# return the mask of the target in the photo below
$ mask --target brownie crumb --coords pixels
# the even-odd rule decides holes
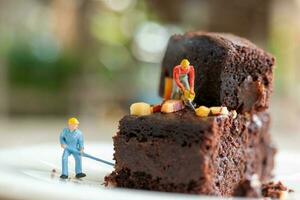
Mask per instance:
[[[115,187],[117,185],[115,180],[116,180],[117,175],[116,172],[112,172],[111,174],[104,177],[104,186],[107,187]]]
[[[56,174],[57,174],[57,170],[56,169],[52,169],[50,174],[50,178],[53,178],[51,179],[55,178]]]
[[[293,189],[289,189],[288,192],[289,193],[293,193],[295,191]]]
[[[265,183],[267,184],[262,184],[262,194],[264,197],[268,197],[273,199],[277,199],[284,200],[286,197],[287,193],[293,192],[293,190],[289,189],[285,186],[280,181],[276,183],[272,181],[273,182]]]

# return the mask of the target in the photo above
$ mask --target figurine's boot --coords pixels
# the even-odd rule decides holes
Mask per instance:
[[[62,179],[67,179],[68,177],[68,176],[63,174],[59,177]]]
[[[84,173],[78,173],[77,175],[76,173],[76,178],[82,178],[86,176],[86,174]]]

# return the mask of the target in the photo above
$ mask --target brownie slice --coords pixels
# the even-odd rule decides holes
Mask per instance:
[[[273,56],[259,48],[247,40],[230,34],[198,32],[189,32],[183,35],[175,35],[170,38],[166,52],[162,62],[162,68],[160,86],[160,95],[163,96],[165,81],[165,77],[172,77],[172,71],[174,66],[179,65],[182,59],[187,58],[195,68],[195,88],[196,96],[194,102],[199,105],[212,106],[227,106],[229,110],[234,109],[239,112],[260,111],[267,109],[272,88],[273,70],[275,60]]]
[[[268,180],[271,176],[271,171],[273,168],[273,161],[275,150],[272,146],[268,132],[270,119],[268,114],[265,112],[255,115],[245,115],[239,114],[234,120],[232,116],[218,116],[203,118],[196,117],[194,112],[187,109],[178,112],[169,114],[156,113],[148,116],[142,116],[138,117],[129,115],[120,120],[119,125],[119,131],[114,138],[114,146],[115,171],[105,178],[106,184],[121,187],[150,190],[173,192],[229,196],[241,193],[238,191],[244,189],[241,184],[255,175],[262,181]]]

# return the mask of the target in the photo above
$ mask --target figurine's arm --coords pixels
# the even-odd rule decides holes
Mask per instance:
[[[78,140],[78,146],[80,151],[83,152],[84,148],[84,141],[83,136],[81,133]]]
[[[184,86],[181,82],[179,78],[179,70],[175,67],[173,71],[173,78],[175,81],[177,86],[183,91],[185,91],[185,87]]]
[[[65,141],[64,135],[65,131],[66,130],[63,130],[60,135],[60,143],[63,149],[64,148],[67,146],[67,145]]]
[[[190,66],[189,75],[189,80],[190,90],[193,94],[194,92],[194,82],[195,76],[194,67],[192,66]]]

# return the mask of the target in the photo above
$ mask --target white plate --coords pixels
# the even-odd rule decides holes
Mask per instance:
[[[59,180],[61,166],[60,168],[62,150],[58,144],[45,144],[36,146],[10,149],[0,151],[0,197],[23,199],[117,199],[141,199],[146,200],[156,198],[173,200],[185,198],[186,199],[217,199],[215,198],[202,196],[167,193],[124,189],[107,189],[102,185],[104,176],[112,171],[112,167],[97,162],[83,157],[83,168],[88,177],[79,180],[72,178],[66,181]],[[289,187],[296,191],[287,197],[289,199],[300,199],[299,191],[300,189],[299,183],[300,179],[300,162],[298,153],[286,152],[280,151],[277,157],[276,170],[276,179],[282,181]],[[92,144],[86,144],[86,152],[106,160],[112,161],[113,148],[111,144],[97,143]],[[74,177],[74,162],[70,157],[70,164],[69,168],[71,177]],[[55,169],[55,174],[51,171]]]

